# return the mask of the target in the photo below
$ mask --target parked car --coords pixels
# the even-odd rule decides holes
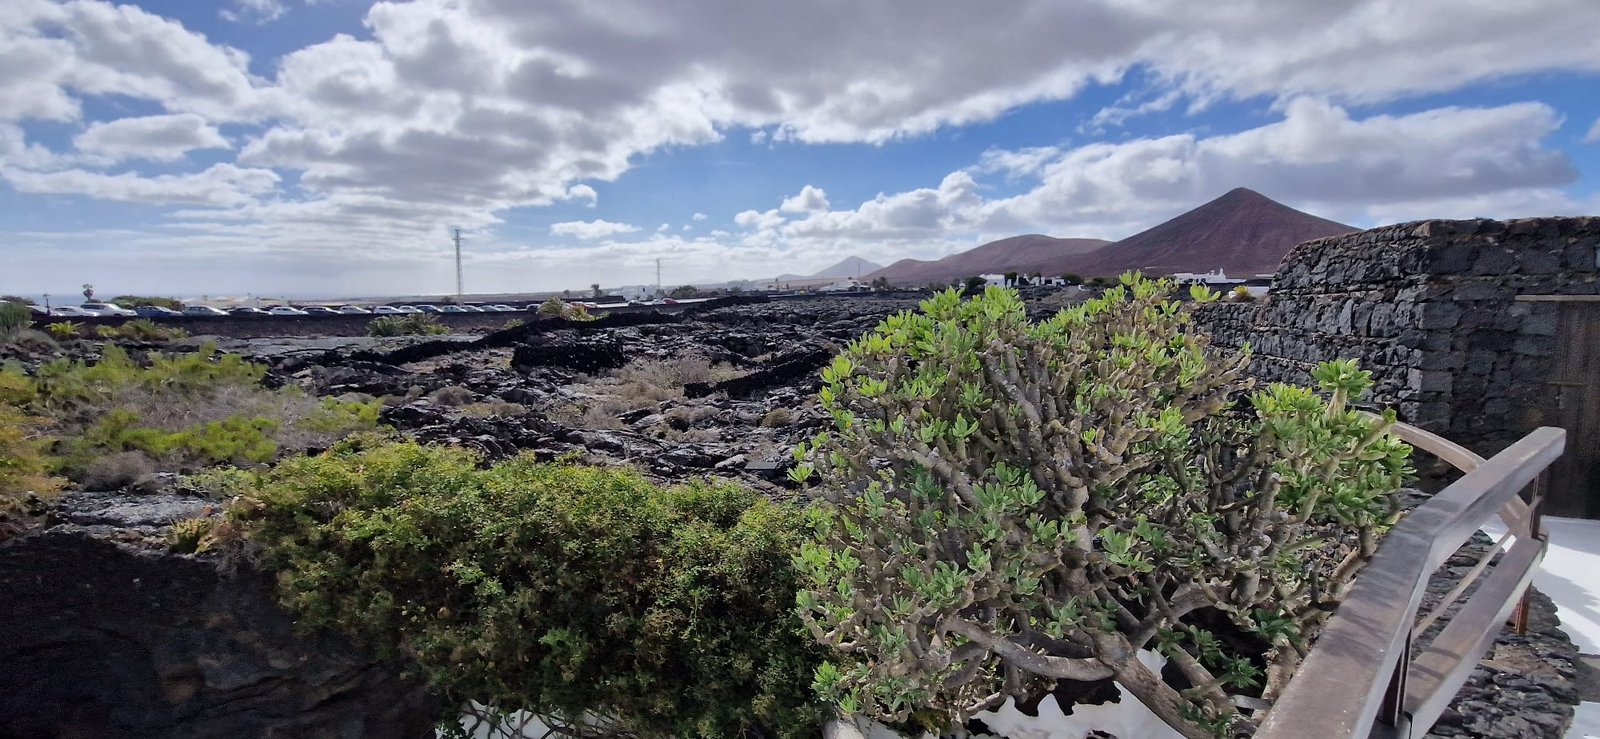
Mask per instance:
[[[186,306],[181,314],[189,316],[212,317],[224,317],[230,315],[228,312],[211,306],[200,305]]]
[[[253,307],[239,307],[231,310],[230,314],[236,316],[250,317],[259,316],[265,316],[270,314],[266,311]]]
[[[308,315],[339,315],[340,311],[334,308],[327,306],[319,306],[307,306],[301,309]]]
[[[345,305],[336,309],[336,312],[342,315],[369,315],[373,312],[359,306],[351,305]]]
[[[34,316],[38,316],[42,317],[51,315],[50,309],[34,304],[28,304],[28,307]]]
[[[518,310],[510,305],[503,304],[495,304],[486,307],[498,312],[514,312]]]
[[[440,306],[439,310],[443,313],[463,313],[474,312],[469,310],[464,306],[451,304],[449,305]]]
[[[291,306],[276,306],[267,311],[268,315],[279,316],[306,316],[310,314],[307,311],[298,309]]]
[[[414,306],[420,313],[438,314],[446,312],[444,309],[439,306],[428,304]]]
[[[394,315],[403,314],[407,312],[398,307],[387,305],[379,305],[374,308],[372,313],[378,315]]]
[[[97,315],[114,316],[126,316],[130,317],[139,315],[134,311],[124,308],[114,303],[94,302],[86,302],[80,306],[82,309],[95,312]]]
[[[401,313],[406,314],[417,314],[425,312],[420,308],[416,306],[407,305],[405,306],[400,306],[396,309]]]
[[[134,312],[141,317],[152,318],[167,318],[184,315],[178,311],[161,306],[149,305],[142,305],[134,308]]]
[[[50,314],[57,317],[73,317],[77,318],[90,317],[97,317],[105,314],[96,311],[74,306],[58,306],[51,309]]]

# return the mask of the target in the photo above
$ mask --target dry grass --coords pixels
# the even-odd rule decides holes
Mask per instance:
[[[795,422],[795,415],[793,411],[788,408],[782,407],[777,407],[767,412],[760,421],[760,425],[765,428],[779,428],[789,426]]]
[[[689,356],[668,360],[637,360],[599,377],[587,378],[573,388],[589,399],[581,402],[546,409],[546,415],[559,423],[577,428],[598,429],[614,429],[624,427],[617,415],[651,409],[666,401],[683,397],[683,387],[689,383],[718,382],[742,375],[738,369],[726,364],[713,364],[701,357]],[[677,419],[685,426],[705,420],[701,410],[675,410]],[[714,409],[704,409],[714,414]]]
[[[84,489],[92,491],[112,491],[130,488],[144,488],[154,485],[155,463],[141,451],[126,451],[100,457],[89,464],[83,476],[82,485]]]
[[[466,406],[476,401],[476,396],[470,389],[459,386],[446,386],[435,391],[428,396],[429,402],[439,407],[456,408]]]
[[[527,414],[528,410],[524,405],[496,400],[468,404],[461,406],[458,410],[461,415],[478,418],[517,417]]]

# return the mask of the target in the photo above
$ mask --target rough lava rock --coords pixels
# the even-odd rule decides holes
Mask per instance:
[[[0,666],[0,738],[262,737],[342,738],[431,737],[442,707],[422,686],[402,677],[400,667],[354,649],[345,638],[297,633],[291,615],[275,603],[270,578],[243,565],[230,570],[214,558],[169,553],[149,541],[172,521],[201,514],[209,502],[175,495],[140,496],[69,493],[61,499],[56,524],[0,544]]]

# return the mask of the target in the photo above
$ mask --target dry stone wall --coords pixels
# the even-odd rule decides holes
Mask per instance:
[[[1286,257],[1266,301],[1206,306],[1196,315],[1220,346],[1250,345],[1255,353],[1251,371],[1263,380],[1309,383],[1309,369],[1329,358],[1354,358],[1375,375],[1372,405],[1396,407],[1403,420],[1444,435],[1483,453],[1492,453],[1548,419],[1548,381],[1553,365],[1560,303],[1525,299],[1529,296],[1600,295],[1600,217],[1435,221],[1400,224],[1302,243]]]

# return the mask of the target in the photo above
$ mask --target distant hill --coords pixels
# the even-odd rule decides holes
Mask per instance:
[[[1285,255],[1297,244],[1312,239],[1352,232],[1359,229],[1298,211],[1246,188],[1237,188],[1216,199],[1161,224],[1087,254],[1062,258],[1039,270],[1046,274],[1075,273],[1088,277],[1116,275],[1133,268],[1153,275],[1169,275],[1175,272],[1206,272],[1220,267],[1232,278],[1275,272]]]
[[[778,282],[795,281],[823,278],[851,278],[864,277],[882,268],[882,266],[867,260],[854,256],[850,256],[838,263],[810,275],[783,274],[773,279]]]
[[[948,283],[978,274],[1002,274],[1008,272],[1030,273],[1037,272],[1050,276],[1061,275],[1061,270],[1053,270],[1052,265],[1063,260],[1095,251],[1111,243],[1102,239],[1058,238],[1036,234],[1030,234],[998,240],[934,261],[903,259],[862,278],[865,282],[880,277],[887,277],[892,283],[900,285],[922,285],[930,283]]]

